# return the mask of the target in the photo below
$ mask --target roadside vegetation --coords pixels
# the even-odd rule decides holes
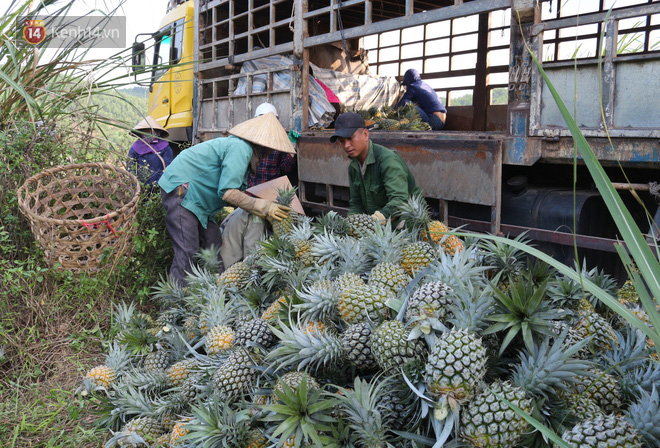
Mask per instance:
[[[100,447],[108,434],[94,430],[94,416],[88,406],[73,394],[82,375],[102,357],[104,335],[108,328],[113,303],[133,300],[148,308],[147,294],[168,262],[169,244],[164,232],[160,201],[153,197],[143,197],[138,219],[138,231],[132,256],[120,264],[110,265],[92,275],[79,275],[65,270],[48,268],[26,222],[19,212],[16,190],[29,177],[55,165],[93,161],[120,161],[132,141],[125,131],[136,123],[146,109],[145,93],[120,89],[131,82],[128,77],[110,82],[97,81],[111,67],[121,67],[130,60],[130,53],[119,54],[112,61],[89,61],[84,49],[72,47],[59,49],[47,59],[33,48],[18,46],[13,36],[16,18],[27,14],[29,1],[12,0],[0,22],[0,445],[6,447]],[[59,8],[53,15],[66,14],[71,4],[58,2]],[[31,13],[39,14],[39,7]]]

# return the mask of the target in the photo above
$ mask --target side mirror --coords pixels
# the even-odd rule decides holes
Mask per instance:
[[[132,46],[132,68],[134,72],[135,72],[144,67],[145,61],[145,44],[141,42],[134,42]]]

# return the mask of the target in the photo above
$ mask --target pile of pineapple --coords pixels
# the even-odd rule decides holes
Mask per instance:
[[[165,279],[153,288],[153,298],[163,310],[155,319],[137,311],[131,303],[115,308],[107,362],[89,371],[78,392],[92,398],[100,415],[98,424],[113,431],[107,446],[187,447],[389,447],[458,446],[488,448],[557,446],[513,409],[528,413],[561,436],[572,447],[660,447],[660,366],[645,335],[610,313],[577,283],[539,262],[527,263],[524,254],[513,247],[486,239],[459,238],[440,222],[432,220],[423,199],[414,198],[402,207],[394,224],[379,224],[368,215],[340,216],[331,212],[314,220],[291,213],[251,255],[218,275],[213,254],[203,253],[185,288]],[[597,269],[582,269],[582,275],[616,297],[616,282]],[[629,292],[620,299],[642,319],[649,320]]]
[[[363,117],[368,125],[375,125],[373,129],[382,130],[428,131],[431,130],[430,124],[422,121],[414,103],[408,103],[398,109],[387,106],[379,108],[373,107],[369,109],[352,109],[344,111],[357,113]]]

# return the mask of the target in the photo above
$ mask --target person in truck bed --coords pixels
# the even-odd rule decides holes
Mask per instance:
[[[274,114],[269,113],[234,126],[229,132],[230,136],[207,141],[191,147],[181,152],[165,170],[158,183],[161,188],[162,201],[166,211],[165,223],[174,251],[174,259],[168,275],[182,285],[186,284],[186,273],[190,268],[192,257],[202,248],[221,245],[221,236],[219,228],[213,221],[215,214],[228,204],[239,207],[257,216],[280,220],[288,215],[289,208],[267,200],[251,197],[244,193],[248,170],[255,171],[262,158],[274,150],[291,154],[296,153],[286,132]]]
[[[247,254],[267,232],[267,222],[258,216],[249,213],[242,209],[237,209],[228,216],[221,225],[222,237],[222,245],[220,253],[225,270],[237,262],[243,260]],[[249,173],[247,179],[247,187],[249,188],[291,173],[296,165],[296,154],[285,153],[278,151],[274,151],[263,159],[254,172]],[[255,111],[255,118],[268,113],[273,113],[278,118],[276,107],[269,103],[262,103]]]
[[[404,73],[403,83],[406,87],[406,91],[395,107],[398,109],[407,103],[411,102],[415,104],[422,120],[430,125],[433,130],[440,130],[444,128],[446,120],[447,111],[443,103],[438,97],[436,92],[426,83],[421,78],[419,72],[415,69],[409,69]]]
[[[340,115],[335,122],[335,131],[329,141],[337,143],[346,153],[351,160],[348,170],[350,188],[349,215],[367,213],[380,222],[390,219],[399,206],[403,205],[412,195],[421,194],[421,190],[416,184],[414,177],[404,161],[397,152],[372,142],[369,137],[369,130],[363,117],[356,113],[347,112]]]

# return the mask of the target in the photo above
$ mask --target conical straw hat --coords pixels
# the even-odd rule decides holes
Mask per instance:
[[[252,143],[286,153],[295,154],[295,150],[289,139],[289,137],[277,118],[273,113],[267,113],[258,117],[248,120],[237,125],[228,131],[230,134]]]
[[[159,131],[160,135],[160,138],[165,139],[169,138],[169,132],[165,129],[151,116],[147,116],[147,117],[138,123],[133,129],[130,133],[136,136],[141,136],[142,134],[133,131],[142,131],[147,133],[154,134],[154,131]]]

